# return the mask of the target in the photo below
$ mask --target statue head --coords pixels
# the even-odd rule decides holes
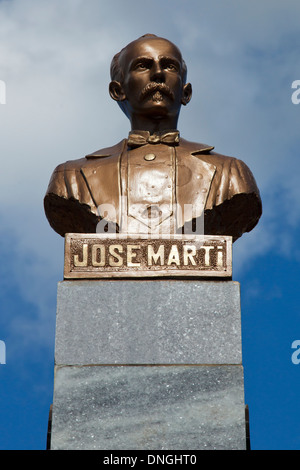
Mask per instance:
[[[185,105],[190,101],[192,93],[192,85],[186,82],[187,68],[180,51],[173,43],[166,39],[151,34],[147,34],[130,43],[114,56],[111,65],[111,82],[109,86],[110,95],[119,105],[136,129],[143,129],[142,121],[149,120],[166,121],[171,129],[176,127],[181,105]]]

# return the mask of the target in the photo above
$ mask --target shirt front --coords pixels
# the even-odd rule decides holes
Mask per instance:
[[[121,190],[122,198],[121,200],[123,217],[121,223],[121,231],[127,231],[127,233],[174,233],[174,229],[176,225],[174,206],[176,202],[176,196],[175,192],[176,184],[176,153],[174,145],[168,145],[160,143],[156,144],[151,144],[147,143],[136,148],[130,148],[122,154],[120,167],[122,186]]]

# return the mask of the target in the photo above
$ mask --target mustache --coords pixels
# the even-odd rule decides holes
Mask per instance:
[[[140,100],[144,99],[149,95],[155,92],[159,92],[166,95],[171,99],[174,100],[174,94],[170,88],[165,83],[149,82],[143,89],[141,92],[140,96]]]

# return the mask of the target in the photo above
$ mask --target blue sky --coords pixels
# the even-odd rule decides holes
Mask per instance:
[[[0,79],[6,83],[6,104],[0,104],[0,147],[2,162],[0,181],[1,202],[0,211],[0,339],[6,343],[6,364],[0,364],[0,449],[45,449],[49,406],[52,400],[55,326],[56,290],[63,273],[63,240],[49,226],[43,211],[43,199],[51,173],[56,165],[113,144],[128,134],[129,124],[108,94],[110,60],[124,45],[142,34],[151,33],[167,37],[178,45],[188,66],[188,80],[193,84],[193,96],[189,105],[182,110],[178,126],[183,138],[215,146],[217,152],[237,157],[246,162],[254,174],[261,192],[264,212],[259,225],[233,245],[233,279],[241,283],[243,343],[246,401],[250,409],[251,444],[253,449],[300,449],[300,407],[298,398],[300,366],[291,362],[293,341],[300,340],[299,279],[300,255],[300,183],[299,134],[300,106],[292,103],[292,81],[300,80],[299,41],[300,3],[296,0],[256,0],[250,1],[154,0],[141,9],[142,0],[84,0],[1,0],[0,5]]]

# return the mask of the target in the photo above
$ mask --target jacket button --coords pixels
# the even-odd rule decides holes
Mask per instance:
[[[156,157],[156,155],[152,153],[148,153],[150,154],[146,154],[144,157],[144,160],[149,161],[151,161],[155,159]]]

